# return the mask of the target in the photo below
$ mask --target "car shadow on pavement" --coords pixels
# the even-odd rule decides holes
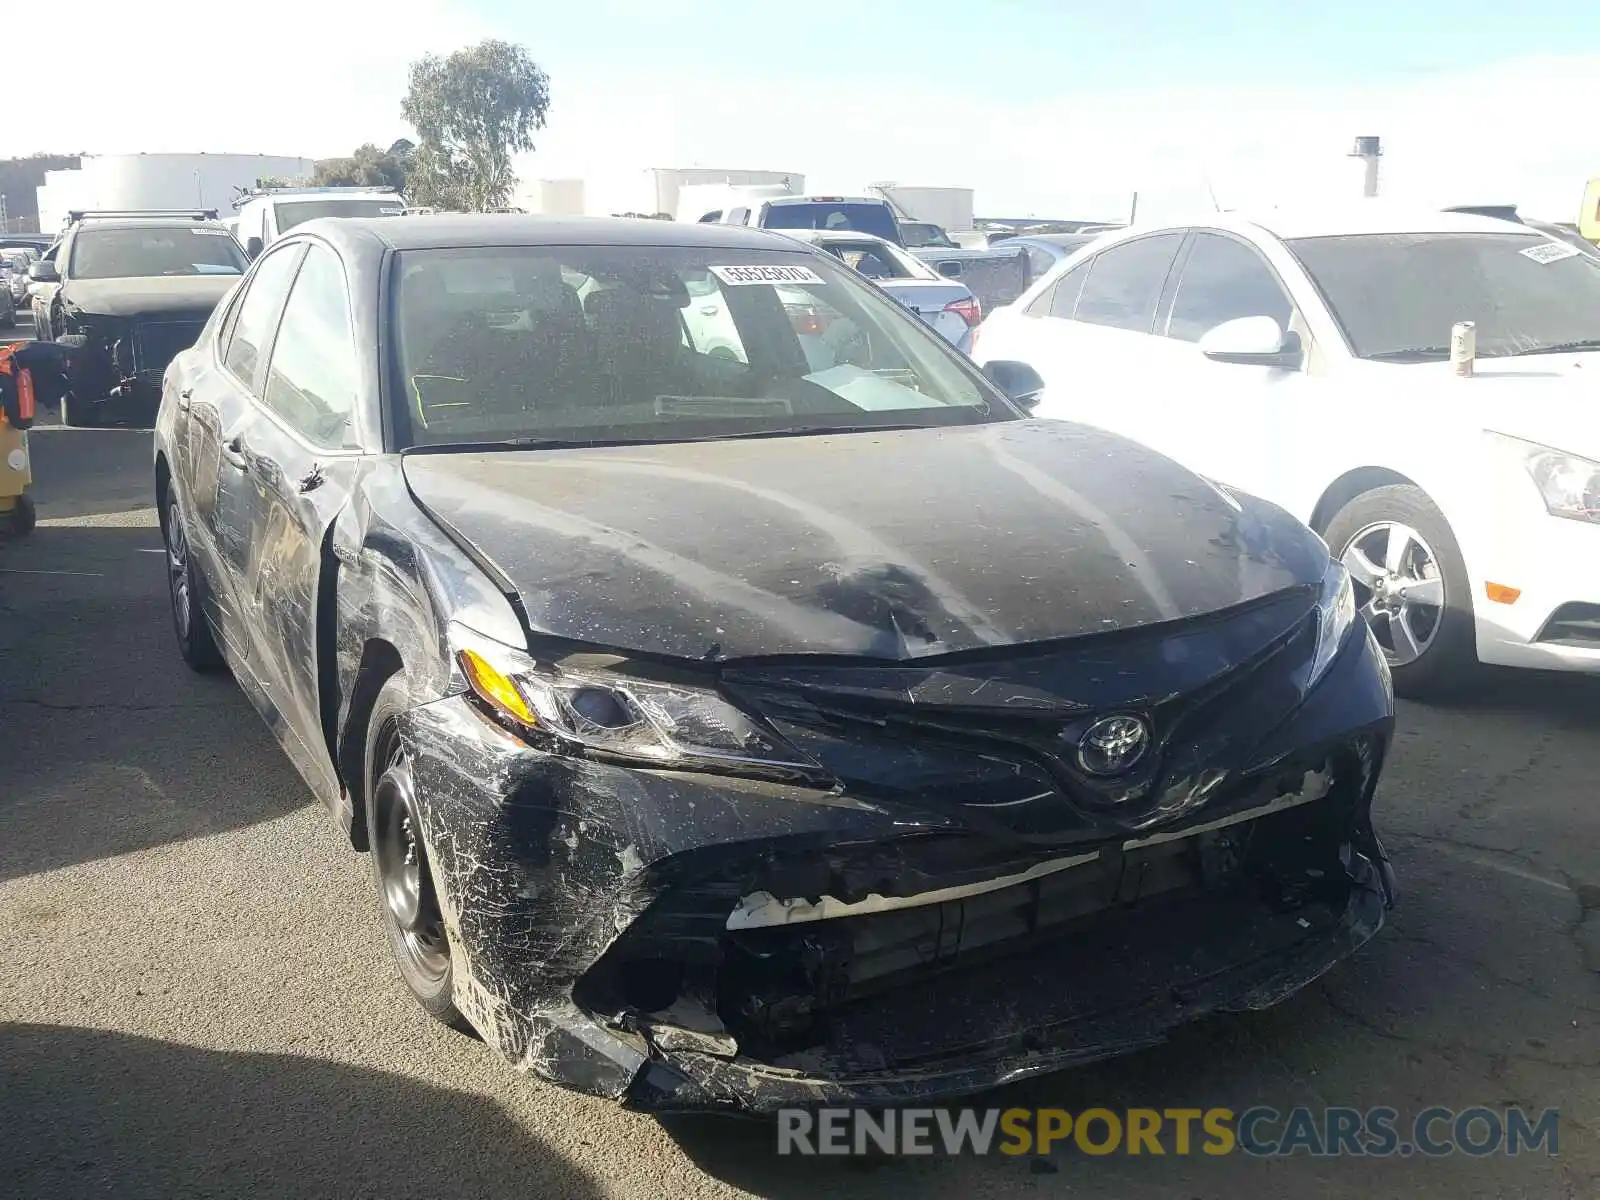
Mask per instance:
[[[43,525],[28,537],[0,545],[0,726],[4,731],[4,772],[0,782],[0,881],[263,822],[303,807],[313,798],[229,675],[196,675],[182,663],[173,635],[160,536],[150,512],[144,525]]]
[[[109,1031],[35,1024],[0,1025],[0,1194],[61,1200],[92,1195],[171,1200],[181,1197],[399,1197],[440,1198],[543,1197],[582,1200],[600,1195],[594,1180],[511,1120],[488,1098],[425,1084],[399,1074],[291,1055],[217,1051]]]

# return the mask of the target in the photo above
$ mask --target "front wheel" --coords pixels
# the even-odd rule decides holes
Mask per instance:
[[[1380,487],[1351,500],[1330,522],[1325,540],[1351,573],[1356,598],[1391,667],[1396,693],[1412,697],[1438,695],[1458,685],[1477,661],[1474,611],[1465,562],[1447,520],[1424,491],[1412,484]]]
[[[470,1034],[471,1026],[453,1003],[453,956],[422,831],[421,811],[407,758],[398,734],[396,718],[403,709],[403,695],[398,679],[387,684],[375,705],[369,738],[367,820],[370,869],[380,897],[380,912],[403,983],[426,1012],[443,1025]]]

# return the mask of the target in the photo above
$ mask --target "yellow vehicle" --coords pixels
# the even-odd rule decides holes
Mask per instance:
[[[1578,230],[1582,236],[1592,242],[1600,242],[1600,176],[1590,180],[1587,184],[1578,220]]]
[[[29,492],[32,482],[32,466],[27,431],[33,424],[38,405],[60,395],[65,389],[70,350],[52,342],[0,343],[0,528],[20,535],[31,532],[36,522],[36,508]]]

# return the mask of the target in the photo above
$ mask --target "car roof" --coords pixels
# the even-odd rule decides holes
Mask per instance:
[[[93,229],[147,229],[182,228],[224,228],[222,220],[200,220],[188,218],[159,217],[123,218],[86,218],[73,223],[74,230]]]
[[[740,226],[608,217],[550,217],[510,214],[436,214],[401,217],[350,217],[318,218],[296,227],[293,233],[311,232],[350,248],[382,246],[398,250],[519,246],[594,246],[681,247],[738,250],[795,250],[793,239],[777,234]]]
[[[1483,216],[1388,204],[1382,201],[1367,200],[1350,204],[1312,207],[1286,207],[1211,214],[1191,222],[1176,223],[1238,228],[1242,224],[1262,229],[1283,240],[1358,235],[1445,233],[1472,233],[1505,234],[1516,232],[1507,221]]]

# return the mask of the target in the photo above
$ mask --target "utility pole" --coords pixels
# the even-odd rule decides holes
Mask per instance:
[[[1364,198],[1375,198],[1379,191],[1379,165],[1382,154],[1381,139],[1376,136],[1361,136],[1356,138],[1354,148],[1349,157],[1363,160],[1364,165],[1362,194]]]

